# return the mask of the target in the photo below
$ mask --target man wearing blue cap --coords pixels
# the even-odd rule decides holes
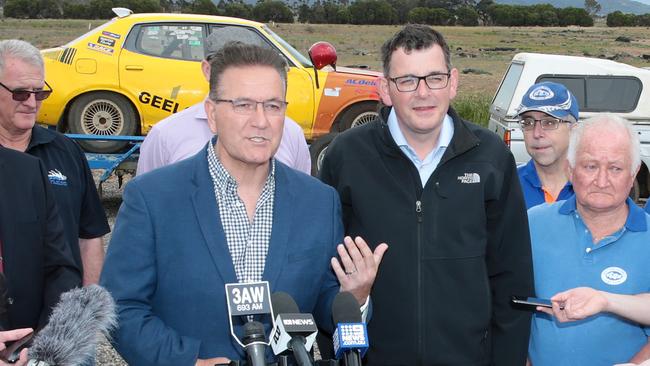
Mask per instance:
[[[566,158],[571,127],[578,121],[579,107],[576,99],[564,85],[551,82],[541,82],[531,86],[525,94],[518,111],[519,124],[523,132],[526,149],[532,159],[525,165],[518,168],[518,173],[527,207],[528,208],[544,203],[550,203],[561,200],[565,200],[573,195],[573,188],[568,178],[568,163]]]

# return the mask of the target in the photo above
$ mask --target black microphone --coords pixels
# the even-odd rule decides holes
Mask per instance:
[[[267,343],[266,336],[264,330],[264,326],[261,322],[255,321],[251,321],[244,324],[243,328],[244,332],[242,339],[247,355],[247,361],[249,366],[266,366],[265,350]]]
[[[312,366],[313,362],[308,352],[311,348],[316,337],[317,329],[315,322],[311,314],[301,314],[297,305],[293,299],[289,294],[282,292],[277,292],[272,295],[272,303],[274,314],[276,314],[275,328],[273,334],[271,345],[275,355],[279,355],[287,350],[292,351],[298,365],[303,366]]]
[[[114,300],[107,290],[97,285],[91,285],[86,287],[74,289],[62,294],[59,302],[54,308],[46,326],[36,335],[28,354],[29,359],[28,366],[55,366],[81,365],[87,362],[94,356],[97,345],[102,335],[109,337],[111,331],[117,324]]]
[[[368,339],[366,325],[362,322],[362,318],[358,302],[354,296],[349,292],[340,292],[336,296],[333,302],[332,309],[333,320],[336,325],[336,329],[333,336],[333,342],[336,359],[341,360],[344,366],[361,366],[361,359],[368,348]]]

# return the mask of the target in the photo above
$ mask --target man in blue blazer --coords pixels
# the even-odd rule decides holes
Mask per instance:
[[[286,106],[286,62],[273,50],[232,42],[211,57],[210,95],[205,104],[211,131],[220,133],[194,157],[137,177],[126,186],[100,283],[110,290],[118,303],[119,329],[115,335],[116,348],[128,363],[135,365],[212,365],[245,358],[244,352],[230,335],[224,284],[265,280],[270,283],[271,292],[286,291],[295,299],[301,311],[313,314],[320,327],[332,329],[331,304],[334,296],[341,290],[352,292],[361,305],[366,303],[380,262],[387,246],[382,244],[373,253],[362,239],[343,238],[340,203],[336,192],[310,176],[291,169],[272,158],[280,142]]]

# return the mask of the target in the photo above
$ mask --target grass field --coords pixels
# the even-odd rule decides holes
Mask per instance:
[[[459,109],[469,109],[473,116],[488,116],[483,110],[490,101],[512,57],[518,52],[537,52],[599,57],[615,57],[617,61],[639,66],[650,66],[650,62],[643,59],[641,55],[650,54],[650,41],[647,28],[609,28],[602,26],[593,28],[497,27],[437,27],[446,38],[452,51],[452,62],[461,72],[460,93],[456,104]],[[338,65],[366,65],[375,70],[381,70],[379,50],[382,43],[401,27],[398,26],[275,24],[271,28],[305,55],[310,45],[321,40],[329,41],[336,47],[339,58]],[[99,20],[28,20],[0,19],[0,39],[19,38],[31,42],[41,49],[62,45],[104,22]],[[621,36],[629,38],[632,42],[620,42],[615,39]],[[462,74],[469,69],[478,70],[481,74],[470,73]],[[507,49],[502,51],[490,50],[495,48]],[[480,108],[474,112],[471,108]],[[462,115],[469,118],[467,113]]]

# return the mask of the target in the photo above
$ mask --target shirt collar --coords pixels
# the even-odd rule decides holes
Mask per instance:
[[[387,124],[390,132],[395,142],[400,148],[409,150],[409,154],[411,154],[416,157],[415,151],[408,143],[399,126],[395,108],[391,108],[391,110],[387,120]],[[429,156],[439,149],[448,147],[452,139],[454,130],[453,121],[449,114],[446,114],[441,125],[440,133],[438,139],[437,146],[427,155]]]
[[[216,154],[214,147],[217,141],[218,136],[214,136],[211,140],[211,142],[207,147],[207,155],[209,172],[218,191],[224,193],[231,192],[235,192],[238,186],[236,181],[225,168]],[[269,174],[265,183],[265,186],[270,184],[274,180],[275,166],[275,159],[272,157]]]
[[[541,181],[538,175],[532,159],[530,159],[528,163],[523,166],[522,172],[522,176],[533,186],[537,188],[542,188]]]
[[[625,203],[628,205],[629,211],[624,227],[629,231],[642,232],[647,231],[647,227],[646,214],[644,210],[634,203],[632,199],[628,197]],[[570,215],[577,212],[576,194],[564,201],[559,210],[559,213],[565,215]]]
[[[56,135],[51,131],[46,128],[42,127],[38,125],[34,125],[32,129],[30,141],[26,150],[27,151],[36,146],[49,143],[55,139]]]
[[[196,119],[207,120],[207,114],[205,110],[204,103],[200,103],[201,105],[201,107],[197,109],[195,116]],[[206,99],[207,101],[207,98]],[[205,100],[204,101],[205,103]]]

